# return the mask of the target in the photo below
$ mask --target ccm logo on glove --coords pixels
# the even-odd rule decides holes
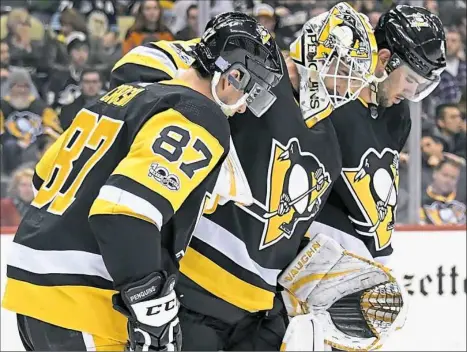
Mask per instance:
[[[154,306],[149,307],[148,306],[146,315],[149,316],[160,314],[162,306],[164,306],[164,311],[169,311],[175,308],[177,305],[176,299],[172,299],[164,304],[158,304]]]

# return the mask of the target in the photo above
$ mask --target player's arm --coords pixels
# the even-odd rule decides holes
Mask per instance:
[[[33,183],[33,191],[35,195],[38,192],[44,182],[44,181],[48,179],[49,173],[53,168],[55,164],[55,160],[67,135],[66,131],[65,133],[61,134],[59,138],[51,145],[43,155],[36,165],[32,183]]]
[[[45,133],[56,139],[63,133],[63,130],[60,124],[60,122],[57,115],[55,111],[49,107],[45,107],[43,110],[42,115],[42,121],[44,128]]]
[[[189,41],[175,41],[171,42],[163,41],[147,43],[133,49],[121,58],[115,65],[112,70],[110,84],[111,89],[125,83],[138,82],[157,82],[174,78],[178,70],[188,68],[188,62],[184,58],[183,50],[187,50],[200,39],[194,39]]]
[[[150,340],[150,345],[161,347],[174,342],[168,337],[177,336],[178,323],[176,319],[178,304],[173,287],[176,264],[175,253],[170,252],[163,243],[173,243],[178,228],[171,228],[161,231],[190,196],[190,205],[199,200],[199,204],[193,204],[193,214],[187,214],[187,221],[194,221],[204,200],[204,192],[193,193],[213,171],[218,163],[224,158],[228,148],[228,137],[221,138],[213,135],[204,127],[192,122],[173,108],[152,117],[137,134],[126,157],[121,161],[100,191],[91,208],[89,221],[98,243],[106,266],[119,293],[114,296],[114,307],[129,318],[129,341],[139,346]],[[191,236],[188,232],[179,236]]]

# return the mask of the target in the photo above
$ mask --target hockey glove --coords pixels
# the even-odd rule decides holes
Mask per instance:
[[[340,350],[348,351],[376,349],[387,341],[394,331],[399,329],[404,325],[408,306],[407,292],[391,270],[373,261],[358,256],[347,251],[332,238],[318,233],[279,277],[279,283],[284,289],[282,294],[289,316],[297,316],[305,314],[308,318],[299,322],[313,325],[313,330],[309,329],[309,334],[299,334],[305,338],[312,334],[313,342],[317,342],[316,325],[320,325],[326,344]],[[285,350],[300,350],[296,345],[289,343]],[[290,338],[290,341],[295,343],[300,340]],[[297,325],[296,330],[301,331]]]
[[[180,351],[182,338],[180,326],[177,316],[179,308],[179,302],[174,291],[175,281],[175,276],[166,276],[165,272],[158,272],[148,276],[137,282],[130,284],[125,287],[118,293],[113,296],[113,307],[128,318],[129,351]]]

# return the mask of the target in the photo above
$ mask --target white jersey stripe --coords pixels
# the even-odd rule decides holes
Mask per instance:
[[[212,247],[233,261],[238,265],[263,279],[267,283],[272,286],[276,286],[277,282],[277,278],[281,271],[282,270],[265,268],[258,264],[250,257],[245,243],[243,242],[227,230],[210,220],[204,217],[202,217],[193,235],[195,237]]]
[[[163,217],[160,211],[154,206],[149,202],[142,198],[124,190],[114,186],[105,185],[101,188],[97,199],[101,199],[110,202],[130,208],[135,213],[150,219],[154,222],[160,231],[163,223]]]
[[[98,276],[110,281],[113,281],[105,266],[102,256],[97,254],[73,250],[54,251],[48,250],[39,250],[31,248],[15,242],[12,242],[10,249],[8,265],[33,273],[40,274],[72,274]]]

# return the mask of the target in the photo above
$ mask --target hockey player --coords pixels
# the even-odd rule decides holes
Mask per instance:
[[[310,242],[284,271],[279,280],[284,290],[282,294],[288,315],[292,317],[284,341],[283,350],[322,350],[331,348],[341,350],[367,350],[377,348],[397,329],[403,325],[407,309],[406,292],[392,272],[375,261],[383,262],[392,251],[391,242],[397,204],[399,153],[406,141],[410,130],[410,118],[405,100],[419,101],[428,95],[437,85],[445,65],[445,37],[440,19],[423,8],[408,6],[398,6],[383,15],[375,31],[379,51],[376,73],[381,79],[359,92],[359,98],[332,112],[330,119],[335,128],[342,151],[342,176],[333,184],[331,193],[316,221],[310,227]]]
[[[371,88],[363,88],[358,99],[333,112],[330,118],[336,130],[341,148],[344,152],[342,156],[343,169],[340,177],[333,186],[331,194],[318,218],[309,229],[312,234],[324,233],[332,237],[349,250],[367,258],[375,258],[384,264],[392,252],[391,239],[394,228],[398,194],[399,174],[399,153],[408,139],[411,123],[407,101],[419,101],[428,95],[439,83],[441,73],[446,66],[445,55],[445,36],[440,19],[424,8],[400,5],[383,14],[375,30],[378,47],[378,64],[376,68],[376,75],[388,78]]]
[[[229,120],[233,141],[230,154],[221,172],[226,174],[227,184],[218,183],[206,214],[201,219],[181,263],[181,275],[176,289],[182,305],[179,316],[182,328],[184,348],[188,350],[278,350],[285,332],[286,322],[281,314],[282,304],[275,297],[278,275],[296,256],[301,241],[328,194],[333,180],[340,175],[340,152],[332,124],[326,119],[334,105],[338,106],[358,96],[358,91],[371,81],[372,71],[376,65],[376,42],[371,29],[362,17],[345,4],[341,4],[315,28],[309,27],[310,35],[296,51],[296,56],[302,56],[304,65],[317,65],[310,80],[303,85],[304,92],[303,101],[299,106],[295,103],[289,80],[285,77],[272,91],[277,97],[277,102],[259,119],[249,112]],[[113,85],[135,79],[149,81],[163,76],[172,77],[190,65],[190,49],[194,42],[165,42],[149,43],[134,49],[117,63],[112,73]],[[360,33],[358,43],[352,40],[352,29],[341,29],[344,17],[349,26]],[[341,37],[353,49],[360,49],[360,57],[356,57],[357,50],[342,50]],[[323,45],[319,45],[317,34],[323,31]],[[334,60],[326,60],[325,52]],[[352,93],[353,97],[345,97],[346,93]],[[315,59],[316,54],[320,54],[319,60]],[[349,88],[355,89],[355,95]]]
[[[218,177],[220,168],[229,151],[229,125],[226,117],[250,109],[259,117],[274,103],[275,97],[269,92],[281,79],[283,72],[278,49],[269,32],[248,16],[227,13],[209,24],[206,33],[192,51],[192,65],[174,80],[163,80],[158,83],[136,83],[119,86],[80,111],[69,128],[47,152],[37,165],[34,182],[37,193],[15,236],[7,268],[7,284],[2,306],[17,313],[19,332],[26,350],[123,350],[128,339],[130,350],[180,350],[182,341],[178,317],[179,304],[174,289],[178,264],[206,202],[206,193],[211,193]]]

